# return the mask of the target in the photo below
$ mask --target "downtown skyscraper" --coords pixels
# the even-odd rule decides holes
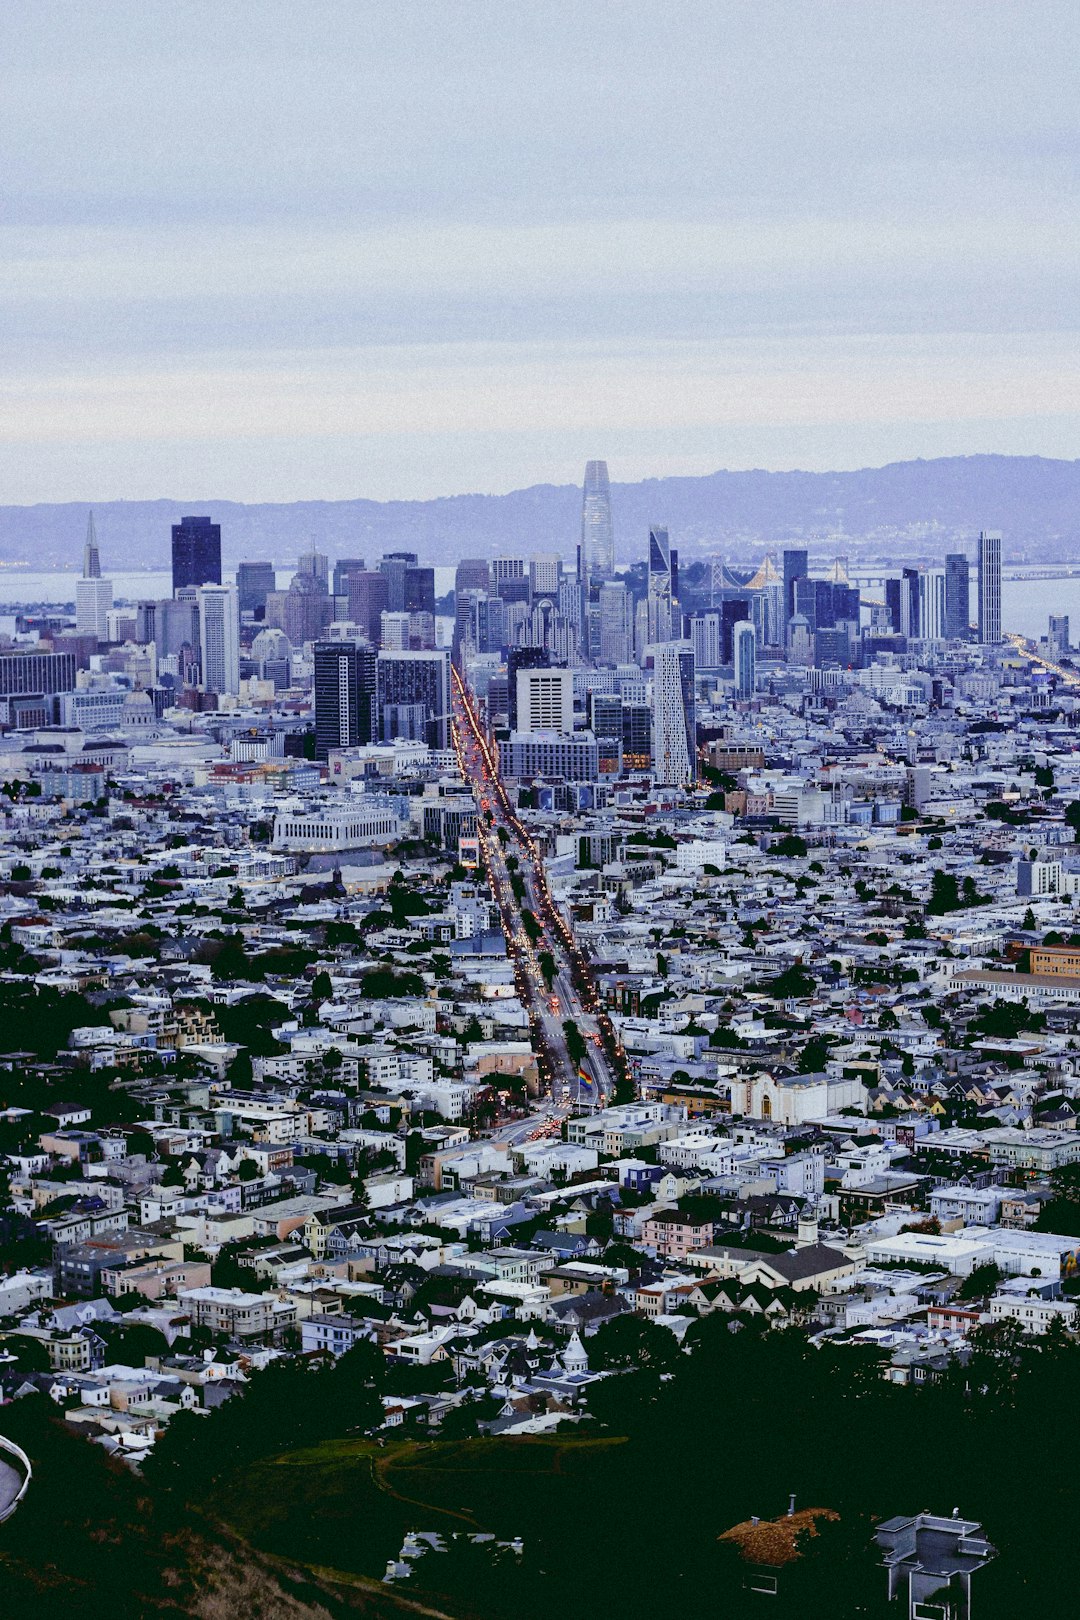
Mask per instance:
[[[980,643],[993,644],[1001,642],[1001,533],[984,531],[979,535],[977,580],[978,598],[978,639]]]
[[[174,593],[180,589],[211,584],[220,585],[222,581],[221,564],[221,528],[207,516],[183,516],[179,524],[172,525],[172,584]]]
[[[966,553],[952,553],[945,556],[945,636],[951,640],[967,640],[970,635],[970,566]]]
[[[100,557],[93,514],[92,510],[88,516],[87,530],[84,546],[82,578],[87,579],[101,579]]]
[[[653,682],[653,775],[656,785],[685,786],[695,784],[697,777],[695,674],[695,662],[692,644],[687,641],[668,641],[656,646]]]
[[[756,684],[756,634],[754,624],[747,620],[740,620],[733,626],[733,667],[734,691],[736,698],[745,701],[753,698]]]
[[[586,465],[583,494],[581,538],[582,552],[588,579],[595,582],[610,579],[614,576],[614,541],[607,462],[600,460],[589,460]]]
[[[318,641],[314,647],[314,683],[316,758],[325,762],[330,749],[369,744],[376,736],[377,651],[370,643],[355,641]]]
[[[238,694],[240,681],[239,642],[239,608],[237,591],[234,585],[209,584],[198,588],[196,593],[197,601],[202,670],[202,683],[206,691],[221,694]]]
[[[668,530],[664,527],[655,525],[650,528],[647,579],[647,631],[649,644],[670,642],[675,634],[674,609],[673,562]]]
[[[76,581],[76,629],[80,634],[94,635],[100,643],[108,639],[107,615],[113,604],[113,585],[111,579],[102,579],[99,550],[92,511],[89,515],[84,549],[82,577]]]

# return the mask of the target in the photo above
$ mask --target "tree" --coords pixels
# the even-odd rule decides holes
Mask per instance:
[[[211,975],[216,980],[259,980],[264,976],[262,968],[247,955],[242,936],[234,933],[214,954],[211,963]]]
[[[440,1442],[461,1440],[475,1437],[480,1431],[480,1425],[494,1420],[500,1410],[499,1401],[488,1393],[471,1395],[444,1415],[439,1427],[438,1433]]]
[[[800,1055],[799,1062],[799,1072],[804,1073],[820,1073],[828,1059],[830,1044],[828,1037],[817,1036],[809,1040]]]
[[[250,1051],[242,1047],[237,1052],[229,1066],[227,1073],[231,1087],[246,1088],[252,1081],[254,1073]]]
[[[678,1344],[670,1331],[645,1318],[630,1314],[613,1317],[603,1324],[587,1343],[590,1368],[597,1371],[631,1369],[640,1369],[657,1372],[665,1371],[673,1364],[678,1354]]]
[[[957,1292],[957,1298],[966,1301],[981,1299],[995,1292],[1004,1275],[999,1266],[992,1262],[974,1267],[963,1280]]]
[[[718,1025],[709,1036],[709,1044],[711,1048],[730,1049],[738,1049],[742,1047],[743,1043],[739,1036],[728,1026]]]
[[[574,1066],[579,1066],[584,1058],[586,1048],[585,1041],[577,1024],[570,1020],[563,1022],[563,1031],[569,1056]]]
[[[812,994],[816,983],[813,977],[800,965],[793,965],[764,986],[765,991],[777,1000],[804,999]]]
[[[148,1357],[166,1355],[169,1351],[168,1341],[163,1333],[147,1324],[134,1322],[119,1327],[105,1330],[109,1359],[114,1362],[132,1367],[144,1367]],[[138,1304],[146,1303],[139,1299]]]
[[[939,869],[934,869],[931,880],[931,893],[927,908],[928,915],[936,916],[960,909],[964,903],[960,900],[957,880],[955,876]]]

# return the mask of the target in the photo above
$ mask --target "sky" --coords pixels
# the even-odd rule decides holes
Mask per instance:
[[[351,0],[61,0],[6,0],[0,11],[0,503],[159,497],[188,492],[225,499],[414,498],[580,481],[586,458],[604,456],[619,481],[742,467],[833,469],[956,453],[1080,454],[1080,112],[1080,6],[1069,0]]]

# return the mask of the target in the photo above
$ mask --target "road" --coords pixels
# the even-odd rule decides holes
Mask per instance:
[[[496,762],[460,676],[453,675],[453,739],[463,773],[472,786],[478,809],[478,832],[483,862],[500,915],[521,998],[527,1009],[543,1087],[555,1108],[603,1103],[613,1092],[624,1063],[615,1033],[597,999],[588,967],[567,926],[554,907],[539,853],[511,803],[498,773]],[[564,1023],[572,1023],[584,1038],[583,1081],[569,1049]],[[553,971],[549,985],[541,968],[544,955],[550,956]],[[535,1121],[524,1123],[525,1134],[537,1129]],[[526,913],[535,920],[530,938]]]
[[[1026,638],[1015,632],[1006,632],[1005,639],[1011,643],[1016,651],[1035,665],[1059,677],[1063,684],[1075,687],[1080,685],[1080,675],[1074,670],[1067,669],[1060,665],[1050,661],[1031,650]]]

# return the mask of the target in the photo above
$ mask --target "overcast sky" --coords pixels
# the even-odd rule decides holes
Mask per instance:
[[[0,131],[3,251],[0,263],[0,503],[194,494],[242,499],[412,497],[579,480],[586,457],[606,455],[616,480],[748,466],[829,468],[986,450],[1080,455],[1080,211],[1080,7],[1075,0],[646,0],[64,0],[6,0],[0,10]]]

